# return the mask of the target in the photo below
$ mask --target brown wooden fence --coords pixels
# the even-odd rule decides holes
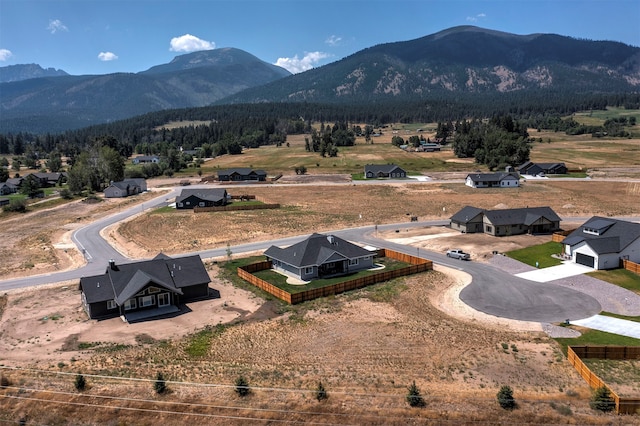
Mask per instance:
[[[622,259],[622,267],[627,270],[631,271],[637,274],[640,274],[640,264],[632,262],[628,260],[624,259]]]
[[[557,231],[552,234],[552,241],[555,242],[562,242],[566,237],[568,235],[574,231],[575,231],[575,229],[572,229],[568,230],[563,230]]]
[[[640,398],[627,398],[621,397],[608,385],[585,365],[581,358],[625,360],[630,359],[640,359],[640,347],[606,346],[568,346],[567,353],[568,360],[588,384],[591,388],[595,389],[604,386],[609,390],[615,402],[617,414],[640,414]]]
[[[386,281],[400,277],[427,271],[433,269],[433,264],[431,260],[424,259],[390,250],[382,249],[378,251],[378,256],[387,257],[408,263],[412,265],[392,271],[385,271],[374,274],[368,276],[342,282],[327,286],[308,290],[292,294],[283,290],[272,284],[253,275],[253,273],[262,270],[271,268],[272,265],[270,261],[265,261],[252,264],[238,268],[238,274],[240,278],[244,279],[259,288],[290,304],[296,304],[322,297],[326,297],[361,288],[377,283]]]

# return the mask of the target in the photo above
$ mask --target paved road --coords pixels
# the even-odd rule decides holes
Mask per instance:
[[[367,226],[341,230],[335,230],[334,234],[348,240],[359,242],[378,247],[390,248],[398,251],[430,259],[436,263],[463,270],[473,276],[472,282],[460,294],[461,299],[470,306],[482,312],[501,317],[530,321],[553,322],[590,317],[601,311],[599,303],[592,297],[574,290],[553,285],[532,282],[512,275],[488,265],[474,262],[462,262],[449,259],[445,255],[395,243],[377,238],[375,226]],[[112,247],[99,234],[100,230],[146,209],[163,206],[180,191],[179,187],[168,193],[146,202],[141,206],[133,207],[99,220],[76,231],[72,238],[89,261],[86,265],[75,270],[0,281],[0,291],[10,289],[78,279],[81,277],[103,273],[109,258],[122,263],[129,260]],[[239,245],[230,247],[231,251],[235,254],[266,250],[270,245],[286,246],[302,240],[306,235],[301,236]],[[445,221],[429,221],[394,224],[378,225],[377,231],[398,230],[414,227],[433,226],[449,224]],[[184,253],[183,255],[199,254],[203,258],[226,256],[227,247],[196,252]]]

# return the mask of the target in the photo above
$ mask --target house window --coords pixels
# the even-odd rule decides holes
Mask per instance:
[[[359,259],[349,259],[349,266],[354,266],[359,264]]]
[[[313,272],[313,267],[306,267],[305,269],[305,273],[306,275],[314,273]]]
[[[183,203],[181,202],[179,202],[178,205],[178,207],[183,207]]]
[[[160,289],[152,286],[148,288],[148,294],[154,294],[160,292]]]
[[[202,207],[206,206],[205,205],[205,203],[203,202],[199,202],[199,206]]]
[[[151,295],[152,296],[145,296],[141,298],[141,301],[140,306],[142,307],[146,307],[151,306],[155,304],[155,296]]]
[[[128,299],[124,304],[125,311],[126,310],[131,310],[137,308],[136,299]]]
[[[487,225],[486,228],[486,232],[491,232],[493,231],[492,226]]]
[[[166,306],[170,304],[170,294],[168,293],[163,293],[158,295],[158,306],[161,307]]]
[[[117,304],[116,304],[115,300],[111,300],[107,301],[107,309],[112,310],[117,308]]]

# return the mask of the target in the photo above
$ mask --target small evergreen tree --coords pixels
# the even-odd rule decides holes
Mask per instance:
[[[239,376],[236,380],[235,385],[235,391],[239,396],[243,397],[247,396],[250,392],[250,390],[248,382],[243,376]]]
[[[615,402],[608,388],[603,386],[594,390],[590,403],[590,407],[595,410],[599,410],[605,412],[609,412],[615,409]]]
[[[86,380],[82,374],[78,373],[75,378],[74,385],[76,390],[80,392],[84,391],[86,388]]]
[[[408,403],[411,407],[421,407],[425,406],[425,401],[421,394],[419,389],[416,385],[415,381],[413,381],[412,385],[408,387],[408,394],[406,395],[406,399]]]
[[[499,404],[503,409],[507,410],[511,410],[516,408],[516,404],[515,400],[513,396],[513,391],[511,387],[507,385],[503,385],[497,394],[497,399]]]
[[[162,394],[166,392],[167,390],[166,382],[161,372],[158,372],[156,379],[154,383],[154,389],[157,394]]]
[[[1,375],[0,378],[0,388],[2,388],[10,386],[11,384],[10,380],[4,375]]]
[[[319,382],[315,392],[315,396],[318,401],[320,401],[324,400],[328,398],[328,395],[322,383],[323,382]]]

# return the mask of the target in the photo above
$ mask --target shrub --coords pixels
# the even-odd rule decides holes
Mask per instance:
[[[65,188],[61,190],[60,189],[59,195],[60,193],[61,198],[68,200],[73,198],[73,195],[69,189]]]
[[[416,385],[415,381],[413,381],[412,385],[408,387],[408,394],[406,395],[406,399],[408,403],[411,407],[421,407],[425,406],[425,401],[421,394],[419,389]]]
[[[590,407],[595,410],[599,410],[605,412],[609,412],[615,409],[615,402],[608,388],[604,386],[594,389],[591,399],[590,403]]]
[[[507,410],[511,410],[516,408],[516,404],[515,400],[513,396],[513,391],[511,387],[507,385],[503,385],[497,394],[497,399],[499,404],[503,409]]]
[[[84,391],[86,388],[86,380],[82,374],[78,373],[75,378],[74,385],[76,390],[80,392]]]
[[[10,386],[11,384],[10,380],[4,375],[1,375],[0,378],[0,388],[2,388]]]
[[[161,372],[158,372],[157,377],[156,375],[156,380],[154,383],[154,389],[157,394],[162,394],[166,392],[167,390],[166,382]]]
[[[26,201],[23,199],[17,198],[13,198],[15,199],[11,199],[10,203],[7,205],[3,206],[3,211],[8,212],[26,212]]]
[[[328,395],[322,383],[323,382],[319,382],[315,392],[315,396],[318,401],[326,400],[328,397]]]
[[[250,391],[249,385],[247,380],[242,376],[240,376],[236,379],[235,384],[235,391],[239,396],[244,397],[248,395],[249,395]]]

